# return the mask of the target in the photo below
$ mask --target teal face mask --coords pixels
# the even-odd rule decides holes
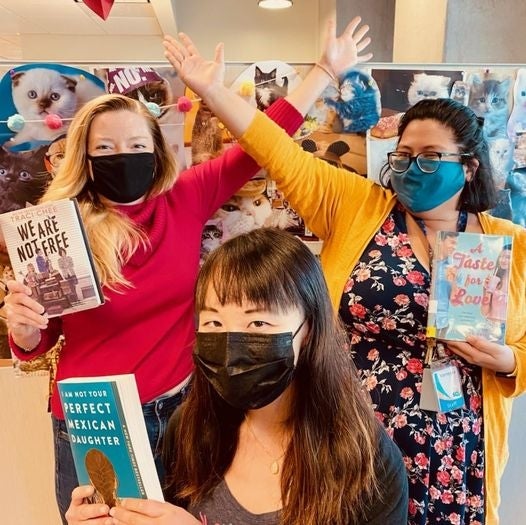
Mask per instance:
[[[442,161],[435,173],[425,173],[418,167],[417,163],[413,161],[406,172],[401,173],[391,172],[391,183],[394,190],[397,194],[398,199],[409,212],[416,213],[428,211],[444,203],[464,187],[465,177],[463,166],[460,162]]]

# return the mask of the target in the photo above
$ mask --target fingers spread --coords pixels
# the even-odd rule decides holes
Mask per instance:
[[[361,22],[361,17],[357,16],[353,18],[344,31],[343,36],[347,37],[348,36],[352,36],[354,32]]]
[[[370,44],[372,38],[368,37],[367,38],[357,44],[357,51],[360,52],[364,49]]]
[[[189,36],[184,33],[179,33],[179,36],[180,40],[183,44],[186,49],[188,56],[198,55],[199,53],[193,42],[190,38]]]
[[[365,25],[361,27],[360,28],[353,37],[353,39],[357,42],[358,42],[366,35],[369,30],[369,26],[367,25]]]

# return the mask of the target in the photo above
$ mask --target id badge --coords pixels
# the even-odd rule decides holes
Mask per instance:
[[[433,383],[432,374],[430,366],[426,365],[423,370],[423,376],[421,389],[420,408],[427,411],[438,412],[438,402]]]
[[[438,411],[443,413],[459,409],[465,407],[465,403],[459,370],[454,364],[447,363],[431,367],[432,377],[438,404]]]
[[[451,363],[443,362],[433,362],[430,366],[426,366],[423,371],[423,376],[421,392],[420,408],[424,410],[444,413],[465,407],[465,402],[462,390],[461,378],[457,367]]]

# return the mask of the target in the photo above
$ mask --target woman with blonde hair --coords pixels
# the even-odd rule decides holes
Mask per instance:
[[[195,335],[193,293],[199,265],[201,233],[206,222],[220,206],[260,169],[237,145],[220,157],[177,174],[157,121],[140,102],[118,95],[104,95],[89,102],[75,115],[68,132],[65,157],[43,200],[77,197],[106,299],[104,306],[48,320],[41,305],[31,297],[30,288],[14,281],[8,283],[10,292],[5,302],[12,351],[22,360],[35,357],[49,349],[62,333],[66,338],[59,360],[56,379],[128,373],[135,374],[152,447],[162,476],[159,453],[167,419],[181,400],[193,369],[191,350]],[[369,57],[359,55],[368,43],[366,26],[356,30],[360,19],[355,19],[341,38],[329,34],[319,67],[313,68],[301,85],[284,100],[277,101],[266,113],[292,134],[302,122],[302,116],[327,84],[326,68],[343,69]],[[71,491],[78,485],[58,394],[55,388],[51,400],[55,447],[57,500],[63,517],[69,503]],[[222,46],[218,46],[215,57],[222,59]],[[222,80],[224,71],[217,71]]]

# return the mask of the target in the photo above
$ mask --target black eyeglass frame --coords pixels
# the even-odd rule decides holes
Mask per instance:
[[[394,173],[403,173],[409,169],[413,161],[416,161],[417,165],[422,172],[428,174],[435,173],[438,169],[442,160],[442,157],[452,157],[454,156],[462,158],[471,158],[474,156],[470,153],[456,153],[444,152],[428,151],[419,153],[415,156],[411,156],[409,153],[396,151],[387,153],[387,159],[389,167]],[[395,155],[406,158],[409,161],[407,166],[404,170],[394,169],[391,157]],[[426,161],[436,162],[435,168],[431,171],[427,168],[423,167],[419,161],[427,155],[437,155],[436,159],[427,158]]]

